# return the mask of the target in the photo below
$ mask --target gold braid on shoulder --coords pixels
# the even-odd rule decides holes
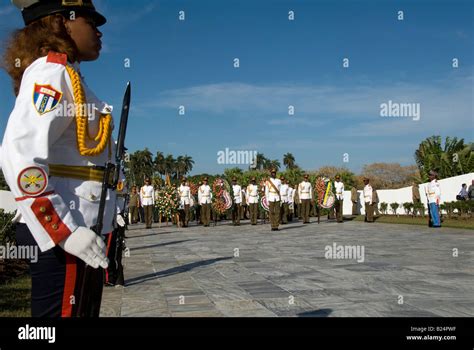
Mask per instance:
[[[65,66],[71,80],[72,85],[76,116],[75,115],[77,134],[77,145],[80,155],[85,156],[96,156],[102,153],[110,142],[112,125],[112,118],[110,114],[102,115],[99,122],[99,130],[96,136],[92,138],[89,134],[88,125],[88,117],[85,113],[86,99],[79,74],[70,66]],[[86,137],[90,140],[98,142],[96,146],[92,148],[87,147],[86,142]]]

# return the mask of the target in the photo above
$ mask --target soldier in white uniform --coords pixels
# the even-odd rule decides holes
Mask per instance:
[[[425,190],[427,197],[430,215],[431,221],[430,220],[431,226],[436,228],[441,227],[441,224],[439,212],[439,205],[441,198],[441,192],[439,183],[437,180],[437,173],[432,170],[429,174],[430,183],[426,186]]]
[[[276,178],[276,169],[272,169],[270,178],[265,182],[265,195],[269,204],[269,214],[271,226],[272,231],[278,231],[278,228],[280,220],[280,211],[281,195],[280,197],[281,181]]]
[[[312,186],[310,182],[308,180],[310,175],[306,174],[304,176],[304,180],[299,184],[298,189],[298,195],[301,203],[302,209],[303,223],[305,224],[309,224],[310,222],[309,216],[310,212],[310,207],[313,194]]]
[[[240,224],[241,205],[242,201],[242,190],[241,186],[237,184],[237,179],[233,177],[232,182],[232,193],[233,197],[232,216],[232,221],[234,226],[239,226]]]
[[[141,205],[144,210],[146,229],[151,229],[153,220],[153,211],[155,200],[155,191],[153,187],[149,178],[145,178],[145,184],[140,190],[140,195]]]
[[[370,179],[366,177],[363,179],[365,187],[364,185],[363,193],[365,206],[365,221],[368,222],[372,222],[374,221],[373,217],[374,213],[373,192],[373,188],[370,184]]]
[[[335,198],[335,202],[334,207],[335,207],[336,215],[337,222],[342,223],[343,221],[343,209],[344,185],[342,181],[341,180],[339,175],[336,175],[334,183]]]
[[[72,4],[59,1],[16,0],[12,2],[21,9],[26,28],[13,34],[3,60],[6,70],[12,77],[17,98],[6,128],[3,140],[3,157],[2,162],[5,178],[16,200],[21,219],[16,229],[18,245],[38,246],[41,252],[36,263],[30,265],[32,277],[32,316],[37,317],[70,317],[78,314],[77,303],[72,303],[97,288],[101,291],[103,270],[96,270],[98,286],[83,285],[79,278],[87,264],[95,269],[108,267],[104,240],[90,229],[97,221],[104,166],[114,153],[114,142],[111,135],[113,124],[111,114],[112,108],[98,99],[85,83],[80,73],[80,61],[93,61],[99,57],[101,32],[96,28],[106,22],[105,18],[96,11],[90,0]],[[115,213],[115,192],[108,190],[102,234],[111,232]],[[90,299],[85,308],[100,306],[101,292],[96,300]],[[75,10],[76,18],[72,21],[67,14]],[[75,103],[86,108],[74,109]],[[16,65],[19,56],[23,65]]]
[[[251,185],[250,183],[247,187],[247,196],[246,196],[249,209],[251,225],[257,225],[258,211],[259,196],[258,191],[258,186],[256,183],[256,179],[254,176],[251,180]]]
[[[203,180],[203,184],[199,187],[198,192],[198,201],[201,208],[201,220],[204,226],[205,227],[209,227],[211,212],[212,194],[210,186],[208,184],[208,179],[206,176]]]
[[[283,224],[287,224],[288,220],[289,192],[289,186],[287,180],[283,177],[285,176],[281,176],[280,179],[282,182],[282,184],[280,188],[281,200],[281,212],[280,210],[281,215],[280,222]]]
[[[183,212],[182,219],[181,217],[183,227],[188,227],[189,219],[189,214],[191,199],[191,190],[189,186],[186,181],[186,176],[185,178],[183,175],[181,184],[179,188],[178,187],[178,192],[180,199],[180,207],[182,208]]]

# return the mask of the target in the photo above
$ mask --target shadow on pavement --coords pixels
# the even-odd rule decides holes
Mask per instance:
[[[174,233],[176,233],[176,231],[169,231],[165,232],[158,232],[146,234],[133,236],[127,236],[127,239],[139,238],[143,237],[159,235]]]
[[[332,309],[318,309],[320,310],[316,310],[299,313],[296,315],[299,317],[327,317],[332,313]]]
[[[180,266],[175,267],[165,270],[158,272],[145,275],[134,278],[129,279],[125,281],[125,287],[141,283],[161,277],[165,277],[189,271],[195,268],[210,265],[217,262],[227,260],[233,259],[233,257],[221,257],[219,258],[209,259],[196,262],[190,263]]]
[[[130,251],[133,251],[145,249],[154,248],[158,247],[171,245],[183,243],[183,242],[194,241],[193,239],[186,239],[188,240],[183,240],[167,242],[150,245],[130,248]]]

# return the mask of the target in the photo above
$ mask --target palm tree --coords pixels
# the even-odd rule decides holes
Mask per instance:
[[[271,160],[267,159],[264,165],[264,169],[267,170],[276,169],[278,171],[281,165],[281,163],[277,160]]]
[[[283,157],[283,163],[288,171],[288,169],[293,169],[297,167],[296,165],[294,155],[293,157],[292,153],[285,153]]]
[[[255,159],[254,169],[257,170],[261,170],[265,168],[265,165],[268,160],[262,153],[257,153]]]
[[[186,155],[183,157],[183,161],[185,165],[185,171],[184,173],[186,174],[191,171],[192,171],[194,163],[195,163],[191,156]]]
[[[141,184],[144,180],[145,177],[149,176],[153,176],[154,170],[154,165],[153,161],[152,154],[146,147],[145,150],[137,151],[130,155],[130,161],[127,165],[130,171],[130,177],[133,183],[138,182]]]
[[[162,177],[165,173],[165,158],[163,153],[159,151],[157,151],[154,161],[154,167],[156,172],[159,173],[160,177]]]
[[[445,178],[472,172],[474,169],[474,157],[473,144],[464,144],[464,139],[459,140],[456,138],[446,137],[443,149],[441,136],[431,136],[420,143],[419,147],[414,156],[420,172],[421,180],[428,181],[428,174],[430,170],[436,170],[440,178]]]
[[[171,154],[169,154],[165,157],[164,162],[165,177],[166,176],[171,176],[175,171],[176,166],[175,161],[175,160]]]
[[[184,175],[186,172],[186,164],[183,156],[178,156],[175,162],[176,179],[179,179],[179,174]]]

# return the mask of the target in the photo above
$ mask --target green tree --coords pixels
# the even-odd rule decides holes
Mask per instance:
[[[267,159],[264,165],[264,169],[267,170],[276,169],[278,171],[281,166],[281,163],[277,160],[271,160]]]
[[[232,167],[234,168],[229,168],[225,169],[224,174],[225,179],[230,183],[233,177],[234,178],[235,177],[236,178],[238,183],[241,184],[242,184],[243,180],[243,170],[237,167]]]
[[[165,177],[168,176],[172,177],[176,170],[176,161],[173,156],[174,155],[169,154],[165,157],[164,162]]]
[[[164,155],[161,151],[157,151],[154,161],[154,169],[160,176],[161,178],[165,173],[165,159]]]
[[[296,168],[297,166],[295,162],[295,159],[292,153],[285,153],[283,157],[283,163],[285,166],[287,170]]]
[[[192,171],[194,164],[195,163],[191,156],[188,156],[186,153],[183,157],[183,161],[185,166],[185,174],[190,173],[188,172]]]
[[[129,162],[126,162],[125,165],[127,173],[127,179],[129,183],[138,185],[142,185],[145,177],[153,177],[155,168],[153,160],[153,156],[151,152],[146,148],[143,150],[138,150],[131,154],[129,158]]]
[[[268,161],[268,159],[261,153],[257,153],[257,154],[255,158],[255,165],[254,163],[255,169],[253,170],[260,170],[265,169],[265,165]]]
[[[344,167],[324,166],[320,168],[315,172],[316,177],[325,177],[334,180],[336,175],[341,175],[341,180],[344,184],[346,190],[349,190],[352,186],[357,187],[357,180],[355,174],[348,169]]]
[[[301,168],[297,167],[296,168],[288,169],[280,175],[283,175],[293,187],[299,184],[302,180],[304,175],[304,171]]]
[[[438,172],[439,178],[445,178],[469,173],[474,171],[474,143],[465,144],[463,139],[459,139],[456,137],[446,137],[443,147],[441,136],[431,136],[421,142],[415,153],[414,157],[419,170],[422,182],[428,181],[428,174],[430,170],[434,170]]]

